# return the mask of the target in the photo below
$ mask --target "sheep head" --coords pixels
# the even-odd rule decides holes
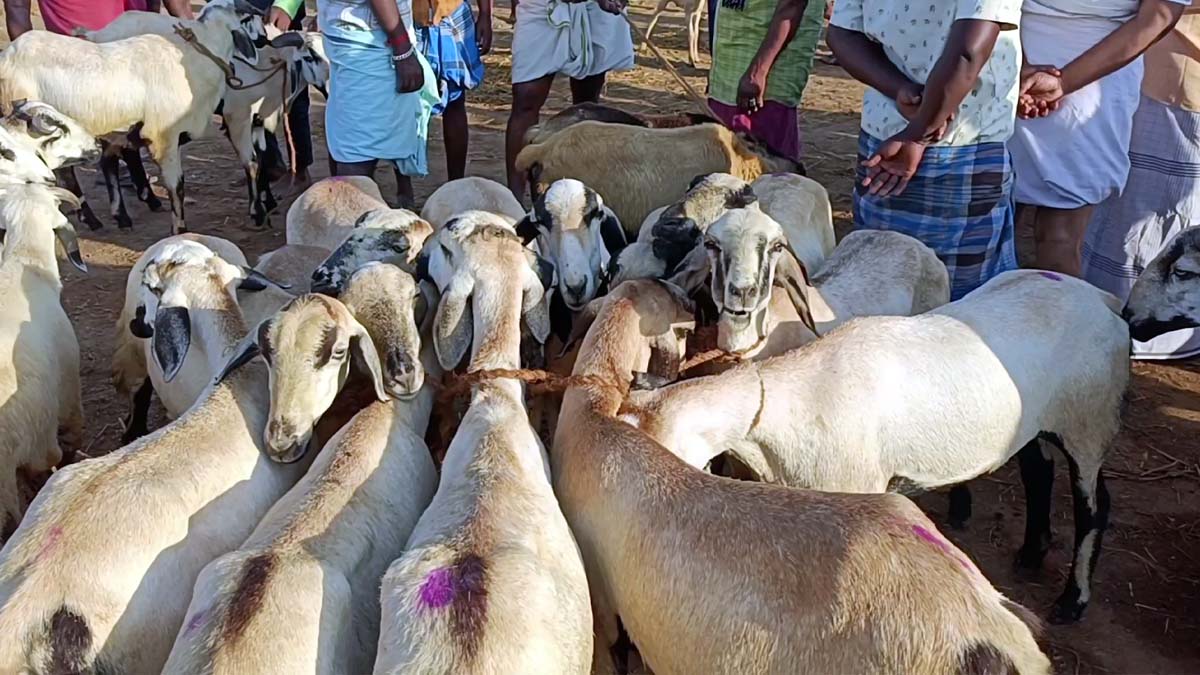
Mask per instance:
[[[1149,263],[1133,286],[1122,314],[1130,326],[1132,338],[1141,341],[1147,341],[1168,332],[1200,326],[1200,230],[1188,229],[1177,234],[1164,250]]]
[[[387,393],[397,399],[406,400],[415,397],[424,383],[425,371],[420,357],[422,328],[431,317],[430,305],[436,304],[436,294],[431,285],[419,283],[413,276],[393,265],[372,261],[353,273],[339,299],[366,329],[382,361],[384,384]]]
[[[23,138],[50,170],[97,161],[100,153],[100,142],[78,122],[43,101],[14,101],[12,111],[3,121],[3,125],[10,133]]]
[[[402,209],[376,209],[362,214],[354,224],[354,228],[337,248],[312,273],[311,291],[337,297],[355,270],[370,262],[384,262],[396,265],[411,273],[415,272],[417,258],[426,240],[432,233],[431,225],[412,212]]]

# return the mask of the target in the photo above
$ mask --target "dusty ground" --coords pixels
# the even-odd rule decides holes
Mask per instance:
[[[1097,573],[1093,603],[1085,619],[1074,627],[1049,627],[1044,640],[1059,673],[1200,673],[1200,386],[1200,365],[1135,365],[1124,429],[1106,467],[1113,505],[1111,526]],[[75,323],[82,350],[87,453],[97,456],[117,448],[126,402],[117,399],[108,378],[113,328],[120,306],[126,273],[142,249],[169,232],[169,215],[150,213],[130,195],[131,214],[137,224],[132,232],[119,232],[112,223],[98,232],[81,231],[84,255],[91,270],[85,277],[64,263],[65,303]],[[948,532],[1008,596],[1043,612],[1062,588],[1069,562],[1072,533],[1070,496],[1061,460],[1055,503],[1056,544],[1041,580],[1018,580],[1009,566],[1023,529],[1023,496],[1014,465],[974,483],[975,516],[967,532]],[[184,162],[191,199],[187,218],[193,230],[228,237],[253,257],[284,243],[282,208],[274,218],[274,230],[249,230],[241,175],[227,141],[216,135],[187,145]],[[819,64],[804,101],[803,129],[809,173],[829,188],[842,230],[847,217],[861,88],[839,69]],[[472,133],[469,173],[503,180],[503,131],[508,103],[509,25],[497,20],[496,50],[487,59],[487,83],[470,98]],[[614,77],[607,93],[608,101],[635,111],[658,112],[688,110],[689,104],[665,70],[648,54],[639,54],[637,70]],[[677,12],[664,20],[656,38],[696,89],[703,91],[705,71],[687,68],[682,23]],[[420,201],[445,179],[437,123],[430,146],[432,175],[415,182]],[[321,126],[323,105],[313,104],[318,147],[317,176],[326,172]],[[99,214],[107,202],[93,172],[81,177]],[[945,512],[945,495],[923,497],[921,504],[938,518]],[[566,85],[560,82],[545,112],[552,113],[568,103]],[[648,18],[644,4],[634,12],[643,27]],[[381,183],[391,186],[390,172],[380,172]],[[497,16],[508,16],[506,4],[496,8]]]

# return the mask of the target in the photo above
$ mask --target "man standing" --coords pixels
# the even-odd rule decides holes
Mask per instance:
[[[40,13],[47,31],[69,36],[77,26],[92,30],[99,30],[128,9],[146,9],[157,12],[164,3],[172,15],[184,18],[194,18],[187,0],[133,0],[38,0]],[[22,34],[32,29],[31,0],[4,0],[6,26],[10,40],[14,40]]]
[[[1017,267],[1013,237],[1012,164],[1005,144],[1013,132],[1022,55],[1016,30],[1021,17],[1021,0],[836,0],[827,39],[836,59],[852,76],[870,86],[864,97],[859,144],[859,165],[854,197],[855,227],[862,229],[891,229],[913,236],[932,248],[949,269],[952,299],[960,298],[998,274]]]
[[[538,122],[540,111],[548,96],[556,74],[561,73],[569,76],[573,104],[599,101],[608,71],[633,69],[634,55],[630,30],[622,14],[624,7],[622,0],[523,0],[517,4],[512,44],[512,106],[506,133],[506,164],[509,189],[520,199],[526,189],[526,178],[515,170],[515,160],[523,146],[528,129]]]
[[[293,101],[287,113],[295,156],[290,158],[292,163],[292,184],[289,190],[296,195],[311,183],[309,168],[314,161],[310,121],[310,99],[308,87],[304,86]],[[267,22],[281,31],[301,30],[305,13],[304,0],[276,0],[272,6],[271,0],[250,0],[253,4],[261,9],[270,8]],[[278,139],[274,134],[267,132],[265,136],[267,144],[262,169],[272,182],[280,179],[287,171]]]

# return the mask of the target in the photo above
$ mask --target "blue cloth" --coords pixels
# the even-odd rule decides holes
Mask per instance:
[[[997,142],[963,146],[929,146],[916,173],[902,194],[888,197],[871,196],[861,184],[866,172],[860,163],[872,155],[883,142],[862,131],[859,136],[858,165],[853,200],[855,229],[893,230],[912,236],[930,247],[948,268],[952,301],[960,298],[1002,272],[1017,269],[1014,236],[1013,172],[1010,157],[1004,143]]]
[[[468,3],[464,1],[455,12],[435,26],[415,28],[417,47],[426,58],[438,79],[440,100],[433,110],[433,115],[441,115],[449,104],[459,99],[469,90],[476,88],[484,79],[485,69],[476,40],[474,15]]]
[[[331,66],[329,94],[326,110],[326,136],[330,154],[335,161],[346,163],[380,160],[393,162],[403,175],[427,175],[426,141],[432,108],[438,101],[436,80],[427,61],[417,51],[412,58],[418,58],[425,73],[424,87],[416,93],[398,94],[395,90],[395,72],[391,60],[391,50],[382,31],[339,30],[330,32],[323,24],[325,49]]]

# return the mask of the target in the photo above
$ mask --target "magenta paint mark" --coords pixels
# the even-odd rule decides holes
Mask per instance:
[[[1062,280],[1062,276],[1058,274],[1052,272],[1046,271],[1040,271],[1039,274],[1044,277],[1053,280],[1057,281]]]
[[[61,526],[53,526],[48,532],[46,539],[37,555],[37,559],[42,559],[51,553],[57,546],[61,539],[63,532]]]
[[[911,529],[916,535],[929,542],[934,544],[945,553],[953,558],[962,566],[969,571],[974,571],[973,567],[968,560],[959,554],[943,539],[922,526],[914,524]]]
[[[441,568],[430,573],[421,587],[419,592],[421,605],[430,608],[441,608],[451,603],[455,594],[455,583],[452,568]]]
[[[203,609],[191,617],[186,626],[185,634],[190,634],[196,631],[203,623],[206,617],[206,612]]]

